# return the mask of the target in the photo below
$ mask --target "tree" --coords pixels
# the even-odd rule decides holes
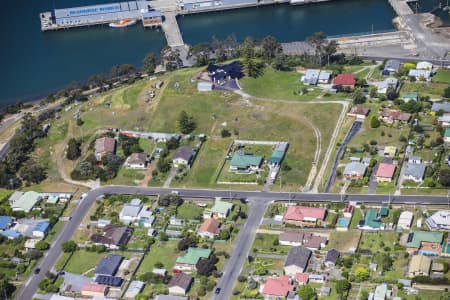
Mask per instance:
[[[153,74],[155,70],[157,62],[157,60],[156,55],[152,53],[148,53],[145,57],[143,61],[143,71],[147,73],[148,74]]]
[[[200,275],[209,276],[211,275],[213,271],[217,270],[217,269],[214,262],[210,259],[206,258],[201,258],[197,263],[196,267],[197,269],[197,273]]]
[[[196,123],[193,118],[193,117],[188,115],[186,111],[182,110],[184,111],[181,111],[179,116],[178,123],[180,129],[183,134],[188,134],[195,130],[196,128]]]
[[[371,87],[369,90],[369,94],[370,98],[376,98],[377,94],[377,89],[375,87]]]
[[[74,138],[71,138],[68,143],[68,147],[66,155],[66,158],[70,160],[74,160],[80,157],[81,155],[81,142],[78,140]]]
[[[183,199],[179,196],[175,194],[167,194],[162,196],[158,199],[158,203],[160,206],[164,206],[166,207],[171,205],[174,206],[178,207],[179,206],[183,203]]]
[[[450,85],[444,90],[443,95],[443,97],[448,98],[450,98]]]
[[[182,251],[186,250],[190,247],[196,247],[197,245],[197,238],[190,235],[189,235],[179,241],[177,246],[178,250]]]
[[[359,267],[355,269],[355,276],[358,281],[363,281],[369,278],[369,272],[366,268],[362,267]]]
[[[442,185],[446,187],[450,186],[450,170],[444,169],[439,171],[439,181]]]
[[[313,300],[317,298],[317,296],[312,287],[308,284],[301,286],[298,290],[298,294],[302,300]]]
[[[371,128],[378,128],[380,126],[380,122],[377,117],[378,116],[373,115],[371,118],[370,123]]]
[[[69,241],[67,241],[62,244],[62,251],[65,253],[73,252],[77,250],[78,248],[78,244],[71,240]]]
[[[335,282],[335,286],[336,292],[342,296],[345,293],[350,289],[350,283],[345,279],[341,279],[343,280],[338,280]]]
[[[354,91],[353,98],[353,103],[356,104],[360,104],[365,103],[366,99],[366,98],[361,89],[359,88],[358,88]]]
[[[231,135],[230,131],[226,129],[222,129],[221,132],[221,137],[223,138],[230,137]]]
[[[169,139],[166,143],[166,145],[169,150],[173,150],[178,148],[179,146],[179,140],[177,138],[173,137]]]
[[[40,241],[35,244],[35,248],[42,251],[49,249],[50,246],[49,243],[46,242],[41,240],[42,241]]]
[[[396,99],[398,95],[395,87],[391,86],[390,85],[387,89],[386,94],[387,99],[392,101]],[[412,102],[414,102],[413,100]]]
[[[22,179],[28,183],[38,183],[46,179],[47,175],[45,168],[34,162],[28,162],[28,163],[21,167],[19,173]]]
[[[393,261],[389,254],[387,253],[379,253],[375,255],[375,261],[382,271],[386,271],[390,269],[392,265]]]
[[[282,49],[281,44],[272,36],[266,36],[262,41],[262,53],[264,57],[268,60],[273,59],[276,55],[280,53]]]
[[[243,65],[244,65],[244,69],[248,76],[254,78],[256,78],[262,74],[262,65],[256,62],[252,59],[245,59]]]
[[[246,60],[250,60],[254,58],[255,54],[254,47],[255,49],[254,40],[252,37],[246,37],[242,45],[241,52],[241,56]]]
[[[82,126],[84,123],[82,119],[81,118],[77,118],[76,122],[77,126]]]

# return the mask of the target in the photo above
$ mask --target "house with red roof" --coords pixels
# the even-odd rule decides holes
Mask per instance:
[[[358,119],[364,120],[367,116],[369,114],[370,110],[369,108],[361,107],[357,107],[355,106],[351,108],[351,109],[347,114],[348,117],[355,117]]]
[[[81,295],[85,297],[97,297],[104,298],[108,292],[108,286],[100,284],[94,283],[86,283],[82,285],[81,291]]]
[[[272,298],[287,297],[289,293],[295,291],[295,287],[292,283],[292,281],[289,276],[281,276],[277,278],[269,278],[266,282],[262,288],[262,294],[263,294],[265,298]]]
[[[390,182],[393,180],[396,169],[396,165],[389,163],[380,163],[378,169],[376,173],[376,178],[377,182]]]
[[[296,275],[295,273],[295,278],[296,282],[300,285],[304,285],[308,283],[309,281],[309,274],[307,273],[297,273]]]
[[[103,156],[109,153],[113,153],[114,155],[116,148],[116,141],[114,138],[108,137],[101,137],[103,138],[98,138],[95,142],[95,156],[97,160],[97,161],[101,161]]]
[[[353,73],[344,73],[336,76],[333,81],[333,87],[339,86],[351,88],[353,89],[354,88],[356,83],[355,76]]]
[[[285,224],[289,224],[297,226],[306,227],[313,227],[317,225],[322,223],[325,219],[326,215],[326,209],[322,208],[309,207],[297,206],[289,206],[287,211],[284,216],[283,220]]]
[[[197,235],[203,238],[207,238],[212,239],[220,233],[220,222],[215,219],[211,218],[205,220],[200,227],[197,233]]]
[[[386,123],[391,124],[397,121],[403,123],[408,123],[411,118],[411,114],[402,112],[401,111],[393,110],[385,108],[380,111],[378,115],[379,120],[380,120]]]
[[[353,205],[347,204],[344,209],[343,212],[344,217],[349,218],[351,218],[353,214],[355,207]]]

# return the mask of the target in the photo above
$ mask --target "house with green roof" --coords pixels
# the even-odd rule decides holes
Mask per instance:
[[[271,155],[268,161],[269,165],[273,167],[276,166],[280,166],[284,158],[288,147],[288,143],[286,142],[281,142],[276,144],[274,150]]]
[[[220,200],[221,199],[216,199],[214,204],[211,210],[213,218],[219,219],[224,218],[226,218],[231,211],[233,207],[233,203]]]
[[[189,247],[185,255],[181,256],[179,256],[176,260],[175,269],[185,271],[194,271],[196,270],[196,266],[198,262],[201,258],[209,258],[213,250],[209,249],[197,248]]]
[[[444,142],[449,143],[450,143],[450,128],[448,128],[445,130],[444,137]]]
[[[442,250],[441,255],[443,256],[450,257],[450,237],[449,239],[444,245],[442,248]]]
[[[10,202],[12,210],[15,211],[19,211],[30,212],[36,204],[42,200],[42,196],[38,193],[33,191],[29,191],[27,192],[26,192],[22,195],[16,200],[12,202]]]
[[[411,231],[408,236],[408,239],[406,245],[406,249],[408,253],[414,253],[418,252],[425,255],[441,255],[442,250],[443,236],[442,232],[418,231]]]
[[[406,93],[402,93],[400,97],[404,102],[415,101],[417,102],[419,98],[419,94],[416,92],[404,92]]]
[[[379,213],[380,217],[387,217],[389,213],[389,211],[388,207],[383,206],[383,208],[382,206],[379,210]]]
[[[366,213],[364,220],[360,221],[359,225],[358,223],[358,228],[365,230],[382,230],[384,229],[384,225],[381,221],[381,220],[380,216],[377,210],[369,209]]]
[[[261,156],[251,154],[247,154],[239,152],[236,152],[233,156],[230,162],[229,172],[240,173],[252,173],[258,170],[259,170],[263,160],[263,157]]]

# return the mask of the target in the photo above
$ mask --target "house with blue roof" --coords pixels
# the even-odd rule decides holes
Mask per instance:
[[[9,229],[8,230],[2,231],[0,231],[0,235],[1,235],[9,239],[14,239],[20,237],[21,235],[18,231]]]
[[[34,227],[33,232],[33,237],[44,239],[47,234],[50,226],[49,222],[43,221],[41,222],[40,222]]]
[[[8,216],[0,216],[0,230],[5,230],[9,229],[12,225],[13,221],[13,218]]]

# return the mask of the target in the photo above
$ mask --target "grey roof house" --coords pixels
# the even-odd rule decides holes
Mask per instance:
[[[441,110],[447,113],[450,112],[450,102],[443,102],[441,103],[433,103],[431,110],[434,112],[437,112]]]
[[[425,174],[426,166],[423,164],[407,163],[406,165],[405,174],[404,172],[405,179],[411,180],[415,182],[422,182]]]
[[[286,275],[294,275],[298,273],[303,273],[306,269],[308,265],[309,260],[313,252],[307,248],[302,246],[294,247],[289,251],[284,267],[284,271]]]
[[[365,164],[358,162],[349,162],[345,167],[343,174],[345,178],[350,179],[359,179],[363,177],[364,177],[366,170],[367,166]]]
[[[393,74],[399,71],[401,62],[398,60],[391,59],[386,61],[382,74],[386,76],[389,75]]]
[[[173,164],[178,167],[181,166],[190,166],[194,153],[194,151],[192,147],[186,145],[179,148],[178,148],[172,160]]]
[[[328,267],[333,267],[335,266],[337,261],[340,256],[340,252],[339,251],[335,249],[330,249],[332,250],[329,250],[325,258],[324,264]]]
[[[114,254],[109,254],[100,261],[95,270],[95,274],[96,276],[103,275],[110,276],[114,276],[118,270],[120,265],[122,262],[124,258],[123,256]]]

